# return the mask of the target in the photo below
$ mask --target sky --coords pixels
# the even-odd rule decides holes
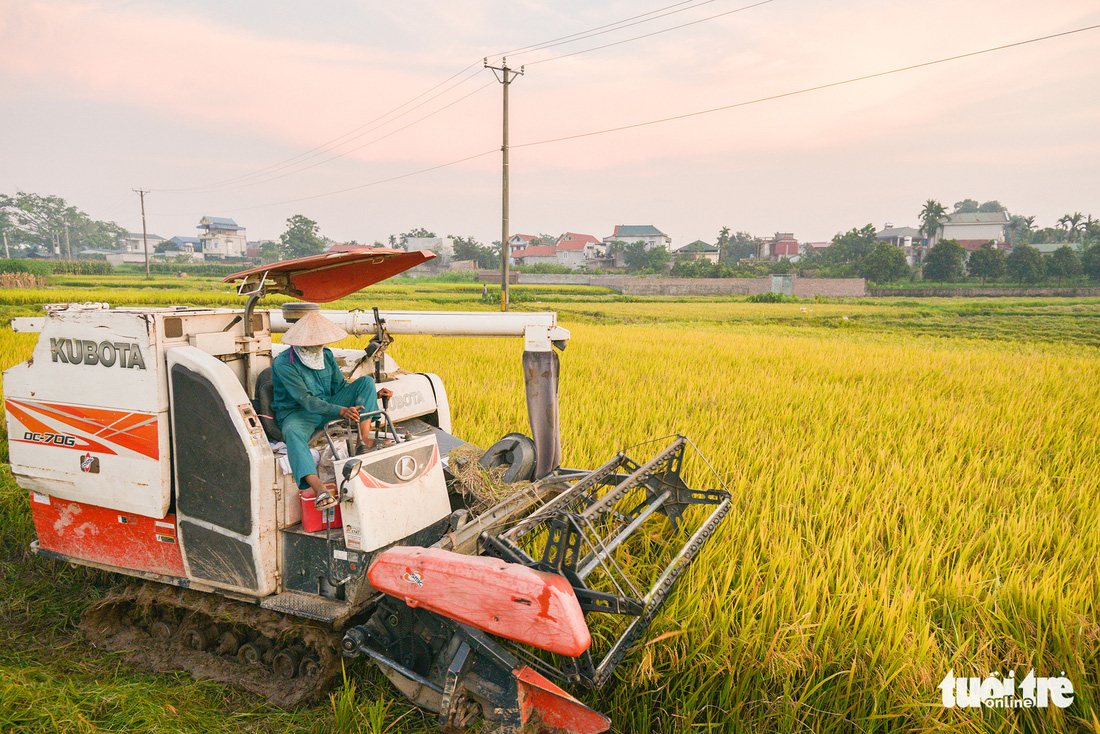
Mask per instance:
[[[0,193],[58,194],[90,215],[141,232],[138,188],[144,188],[149,232],[194,237],[201,216],[230,216],[246,228],[249,240],[278,238],[290,216],[305,214],[332,240],[371,243],[416,228],[492,242],[501,236],[502,86],[482,62],[525,68],[510,86],[510,233],[585,233],[605,238],[619,224],[653,224],[672,238],[674,248],[698,239],[713,243],[722,226],[760,236],[789,231],[802,241],[823,241],[856,226],[915,226],[924,201],[995,200],[1047,227],[1067,212],[1100,213],[1100,28],[797,94],[803,90],[1100,25],[1100,5],[1093,0],[602,0],[464,0],[460,2],[321,0],[305,3],[282,0],[0,0]]]

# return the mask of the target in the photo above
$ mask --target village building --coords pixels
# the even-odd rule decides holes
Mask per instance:
[[[244,256],[247,244],[245,229],[230,218],[203,216],[198,226],[202,249],[206,256],[216,258],[238,258]]]
[[[605,245],[615,242],[621,242],[625,244],[632,244],[639,241],[644,242],[646,251],[658,247],[662,247],[671,252],[672,241],[670,237],[652,225],[616,225],[613,234],[602,239]]]
[[[1007,211],[998,212],[971,212],[951,214],[941,221],[939,232],[929,245],[933,245],[944,240],[956,240],[965,250],[974,251],[991,241],[998,250],[1007,248],[1005,229],[1010,221]]]
[[[910,227],[896,227],[891,223],[886,223],[884,229],[876,233],[876,239],[889,244],[902,250],[905,255],[907,264],[911,267],[919,262],[921,249],[923,245],[923,237],[918,229]]]
[[[683,260],[692,259],[706,260],[712,263],[718,263],[720,255],[720,249],[716,246],[705,242],[701,240],[697,240],[676,250],[675,253],[676,257]]]
[[[511,257],[513,264],[520,265],[551,264],[559,264],[556,246],[551,245],[532,245],[512,253]]]
[[[153,253],[157,245],[165,241],[163,237],[150,233],[144,236],[141,232],[136,233],[128,232],[121,240],[121,249],[123,253],[131,254],[135,253],[144,255],[145,249],[145,243],[147,240],[149,252]]]
[[[776,233],[774,237],[762,243],[760,247],[759,256],[762,259],[778,261],[784,257],[793,262],[797,261],[802,253],[799,243],[792,233]]]
[[[429,251],[435,253],[440,260],[439,265],[449,262],[454,258],[454,242],[452,238],[448,237],[410,237],[405,240],[405,248],[409,251]]]

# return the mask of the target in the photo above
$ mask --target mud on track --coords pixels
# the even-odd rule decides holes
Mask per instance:
[[[262,696],[275,705],[288,708],[315,700],[330,688],[340,672],[339,633],[319,623],[293,618],[251,604],[202,593],[150,583],[120,587],[85,611],[80,628],[88,642],[95,647],[119,653],[123,659],[139,668],[157,672],[187,671],[197,680],[211,680],[231,685]],[[310,658],[299,676],[289,679],[273,671],[271,661],[278,651],[287,651],[296,658]],[[252,644],[261,651],[260,661],[249,663],[237,660],[242,645]],[[208,641],[193,650],[196,630]]]

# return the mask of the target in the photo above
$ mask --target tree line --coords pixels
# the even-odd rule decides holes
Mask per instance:
[[[17,191],[15,195],[0,194],[0,238],[13,257],[47,257],[55,253],[67,258],[86,249],[114,249],[127,231],[115,222],[95,220],[75,206],[71,205],[61,197]]]

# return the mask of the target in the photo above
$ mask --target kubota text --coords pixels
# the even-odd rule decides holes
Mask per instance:
[[[50,338],[50,344],[52,361],[70,364],[79,364],[92,365],[101,364],[108,367],[116,365],[122,368],[135,368],[145,370],[146,365],[138,344],[134,343],[104,341],[97,343],[93,341],[67,338]]]

